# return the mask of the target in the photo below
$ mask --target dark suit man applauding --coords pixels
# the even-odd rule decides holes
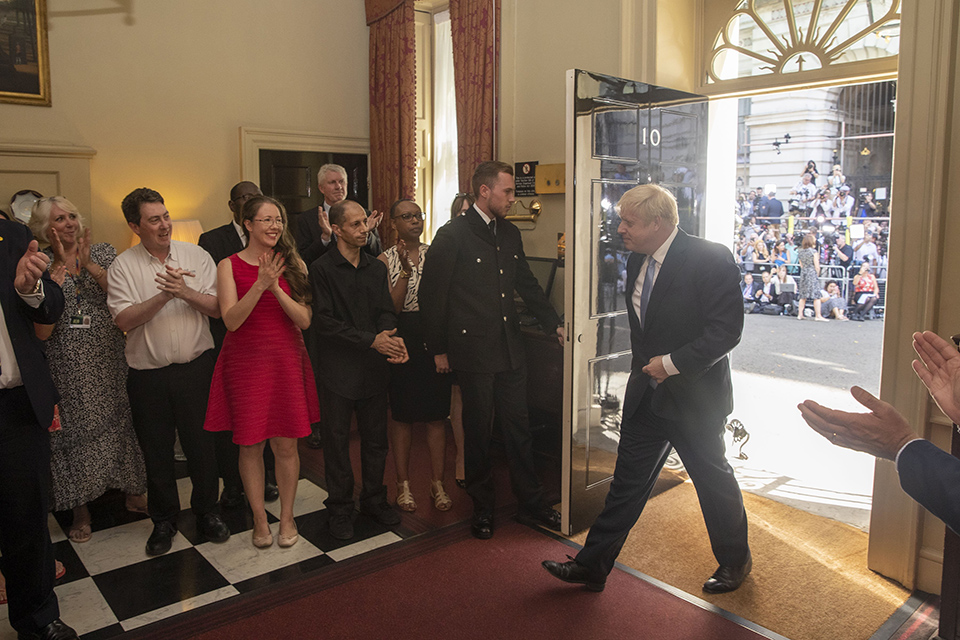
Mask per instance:
[[[0,219],[0,555],[0,566],[6,579],[9,621],[20,639],[69,640],[77,638],[77,634],[59,620],[59,609],[54,587],[54,558],[47,525],[49,502],[50,444],[48,429],[53,420],[54,406],[59,396],[50,375],[41,344],[34,332],[34,323],[54,324],[64,309],[64,296],[46,272],[49,260],[39,249],[26,226]]]
[[[960,534],[960,460],[927,440],[917,436],[905,419],[892,405],[879,399],[855,385],[851,390],[853,397],[868,409],[871,413],[851,413],[827,408],[811,400],[806,400],[798,406],[805,421],[816,431],[836,445],[895,461],[902,489],[955,532]],[[931,331],[913,334],[913,345],[921,360],[912,361],[914,369],[944,414],[956,424],[960,423],[960,354],[952,344]]]
[[[428,345],[434,354],[438,372],[455,371],[462,391],[466,488],[474,503],[473,536],[485,540],[493,535],[494,485],[489,455],[494,410],[499,417],[514,491],[520,503],[519,519],[559,530],[560,514],[544,502],[542,487],[534,467],[526,397],[526,368],[513,292],[518,292],[546,331],[561,334],[560,321],[526,262],[519,230],[504,218],[514,201],[514,178],[511,166],[501,162],[485,162],[476,169],[472,182],[477,204],[439,230],[430,249],[430,259],[425,261],[420,286],[419,299]]]
[[[739,271],[728,248],[686,234],[679,229],[675,196],[658,185],[641,185],[625,193],[619,204],[621,221],[618,231],[631,255],[628,260],[626,297],[631,333],[633,364],[624,399],[618,456],[613,480],[604,506],[576,559],[562,563],[547,561],[542,565],[560,580],[581,584],[594,591],[601,591],[625,540],[642,511],[672,446],[677,450],[695,486],[715,557],[721,566],[702,587],[711,594],[737,590],[753,565],[747,539],[747,521],[740,490],[724,451],[724,420],[732,409],[732,390],[728,354],[740,341],[743,324]]]

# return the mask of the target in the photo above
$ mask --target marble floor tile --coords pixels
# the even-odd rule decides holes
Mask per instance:
[[[331,551],[327,554],[334,560],[339,562],[351,557],[382,547],[401,541],[403,538],[392,532],[387,532]]]
[[[85,543],[70,543],[90,574],[95,575],[147,560],[151,557],[145,553],[145,544],[153,529],[153,521],[146,519],[102,531]],[[188,540],[178,533],[173,539],[171,553],[191,547]]]
[[[291,548],[282,549],[276,543],[279,525],[272,525],[275,542],[273,546],[265,549],[259,549],[253,546],[250,532],[231,537],[227,542],[219,544],[205,543],[195,547],[210,563],[213,567],[231,583],[237,583],[274,570],[322,555],[323,552],[301,536],[300,540]]]
[[[325,508],[323,502],[328,496],[326,491],[309,480],[302,478],[298,482],[297,492],[294,504],[294,516],[297,517],[309,513],[321,510]],[[278,518],[280,515],[281,505],[279,500],[266,504],[266,510]]]
[[[52,513],[48,515],[48,526],[51,542],[55,544],[67,539],[67,537],[64,531]]]
[[[202,594],[137,616],[121,622],[124,632],[182,613],[237,595],[238,591],[233,586],[226,586],[219,589]]]
[[[176,552],[170,553],[92,577],[98,588],[119,620],[124,621],[229,586],[229,582],[193,547]]]
[[[90,576],[55,588],[59,604],[62,620],[67,624],[75,629],[79,635],[85,634],[119,622],[117,618]]]

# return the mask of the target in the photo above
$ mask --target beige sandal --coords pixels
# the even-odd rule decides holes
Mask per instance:
[[[449,511],[452,507],[452,501],[445,491],[441,480],[432,480],[431,485],[430,494],[434,501],[435,508],[440,511]]]
[[[410,490],[408,481],[397,482],[397,494],[396,503],[400,509],[408,512],[412,512],[416,510],[417,506]]]

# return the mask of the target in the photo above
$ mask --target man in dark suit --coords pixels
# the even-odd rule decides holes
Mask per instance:
[[[816,431],[836,445],[895,461],[902,489],[956,533],[960,535],[960,460],[927,440],[917,436],[905,419],[892,405],[879,399],[860,387],[851,387],[852,396],[871,412],[862,414],[830,409],[808,399],[798,406],[805,421]],[[960,423],[960,354],[954,346],[934,333],[928,331],[913,334],[913,345],[921,360],[912,362],[914,369],[942,411],[955,425]]]
[[[725,418],[732,411],[733,398],[728,354],[739,342],[744,322],[737,266],[728,248],[686,234],[679,229],[675,196],[658,185],[647,184],[632,188],[620,199],[620,232],[625,248],[633,252],[628,259],[626,299],[631,330],[633,363],[624,398],[618,453],[614,476],[603,510],[594,523],[583,548],[574,560],[562,563],[547,561],[542,564],[555,577],[601,591],[629,532],[638,519],[672,446],[677,450],[695,486],[715,557],[721,566],[702,587],[711,594],[737,590],[752,567],[747,538],[747,520],[738,483],[726,459],[723,439]]]
[[[770,184],[765,186],[766,192],[760,202],[758,218],[762,220],[763,224],[778,223],[784,212],[782,203],[776,197],[776,185]]]
[[[563,341],[560,320],[527,264],[518,228],[504,218],[514,202],[514,180],[512,166],[501,162],[483,162],[476,170],[472,180],[476,205],[438,230],[424,263],[419,295],[427,342],[440,373],[455,371],[462,392],[466,488],[474,503],[472,534],[479,539],[492,538],[495,495],[489,453],[494,413],[499,417],[513,488],[520,504],[518,519],[559,530],[559,513],[545,503],[542,487],[534,466],[527,408],[527,371],[513,291],[517,291],[548,333],[556,332]]]
[[[60,397],[50,375],[42,344],[35,334],[34,323],[54,324],[64,309],[63,292],[46,271],[49,260],[39,249],[26,226],[0,219],[0,379],[0,555],[0,567],[6,579],[9,621],[20,639],[64,640],[77,638],[77,634],[59,620],[59,608],[54,588],[55,562],[47,525],[50,494],[50,444],[48,428],[53,421],[54,406]]]
[[[260,188],[254,183],[246,181],[235,184],[231,190],[228,206],[232,214],[231,222],[201,234],[198,240],[198,245],[210,254],[215,264],[242,250],[246,245],[247,240],[241,222],[242,206],[252,197],[262,195]],[[218,472],[224,484],[220,499],[221,506],[230,509],[240,508],[243,504],[243,489],[238,467],[239,448],[232,442],[232,431],[214,432]],[[279,493],[275,480],[275,460],[270,447],[264,447],[264,458],[266,474],[265,487],[265,502],[272,502],[278,498]],[[227,332],[226,326],[221,318],[210,318],[210,330],[215,343],[214,352],[218,356]]]
[[[347,195],[347,173],[345,168],[336,164],[325,164],[317,171],[318,189],[323,196],[323,202],[316,208],[297,213],[290,217],[296,220],[293,228],[298,251],[306,264],[310,265],[335,243],[333,229],[329,219],[330,208],[335,204],[345,199]],[[367,224],[368,238],[363,250],[375,257],[381,253],[381,246],[377,227],[382,219],[382,215],[375,211],[367,214]]]

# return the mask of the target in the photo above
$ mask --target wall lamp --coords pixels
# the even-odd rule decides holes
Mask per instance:
[[[508,220],[517,221],[536,222],[541,212],[542,205],[539,199],[532,199],[529,206],[525,205],[519,198],[514,203],[521,205],[519,206],[527,212],[525,213],[508,213],[506,217]]]

